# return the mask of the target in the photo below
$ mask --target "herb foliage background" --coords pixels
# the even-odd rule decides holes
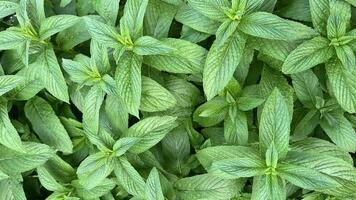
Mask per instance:
[[[51,200],[128,200],[277,200],[292,199],[315,200],[356,200],[356,169],[354,164],[356,147],[356,28],[356,0],[84,0],[0,0],[0,200],[46,199]]]

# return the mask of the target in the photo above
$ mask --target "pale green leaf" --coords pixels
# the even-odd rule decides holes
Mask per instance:
[[[0,1],[0,18],[3,18],[16,12],[16,10],[18,6],[18,4],[14,2],[10,1],[2,0],[4,1]]]
[[[12,124],[9,117],[8,112],[8,102],[0,96],[0,144],[1,144],[11,149],[19,151],[23,151],[24,149],[22,145],[21,139],[15,128]]]
[[[349,69],[355,69],[356,64],[356,60],[355,55],[351,47],[347,45],[343,45],[341,46],[335,47],[337,57],[338,57],[344,68]]]
[[[303,72],[294,74],[292,76],[292,81],[296,94],[298,98],[303,104],[303,105],[309,107],[307,108],[312,108],[316,106],[317,102],[317,97],[321,98],[323,97],[323,93],[318,79],[316,75],[314,74],[312,70],[308,70]]]
[[[21,29],[15,27],[11,27],[4,31],[1,31],[0,34],[0,50],[4,50],[15,49],[19,46],[23,44],[22,43],[26,41],[27,39],[26,35],[21,31]]]
[[[275,175],[269,174],[270,175],[266,175],[254,177],[253,182],[252,193],[251,200],[262,200],[260,199],[267,200],[285,200],[286,198],[286,186],[285,181],[281,178]]]
[[[248,143],[248,129],[247,118],[245,113],[238,110],[236,106],[230,106],[226,118],[225,116],[224,125],[224,135],[225,139],[228,144],[245,145]]]
[[[161,71],[165,71],[173,73],[182,73],[197,74],[202,73],[204,64],[206,57],[207,51],[202,47],[196,44],[183,40],[171,38],[166,38],[161,40],[161,42],[176,49],[174,51],[166,55],[157,55],[145,56],[144,63],[157,69]]]
[[[262,152],[266,152],[266,151],[273,142],[280,158],[284,158],[288,151],[291,117],[289,115],[288,111],[288,107],[284,98],[277,88],[272,93],[268,98],[265,104],[262,112],[259,126],[260,130],[259,134],[260,146]]]
[[[144,197],[145,195],[145,191],[144,193],[145,187],[145,183],[142,177],[141,176],[132,165],[128,162],[126,158],[122,157],[116,159],[115,164],[114,171],[117,178],[118,183],[130,194],[135,195],[133,196]]]
[[[309,0],[310,10],[312,22],[314,27],[321,35],[326,36],[327,32],[327,23],[330,12],[329,0]]]
[[[42,21],[41,24],[39,32],[39,34],[42,40],[46,39],[53,35],[66,29],[74,25],[78,22],[79,22],[80,18],[76,16],[70,15],[56,15],[47,18]]]
[[[350,4],[346,3],[345,1],[331,0],[330,1],[330,14],[327,23],[327,34],[328,38],[332,39],[334,38],[338,38],[345,35],[349,26],[350,22],[351,14],[351,8]]]
[[[159,116],[161,117],[155,116],[157,117],[152,117],[146,118],[140,121],[132,126],[124,133],[123,137],[135,137],[141,139],[136,144],[129,149],[130,152],[135,153],[141,153],[147,150],[162,140],[167,133],[177,126],[176,119],[176,117],[164,116]]]
[[[226,8],[230,8],[231,6],[230,2],[227,0],[188,0],[189,6],[190,6],[197,11],[203,15],[211,19],[219,21],[223,21],[229,18],[226,16],[224,10],[225,12]]]
[[[338,187],[339,185],[336,181],[329,177],[313,169],[302,166],[295,165],[289,164],[279,164],[277,170],[279,175],[286,180],[293,184],[303,188],[305,189],[316,190],[320,190],[325,188],[329,188]]]
[[[93,6],[97,13],[104,18],[107,23],[111,25],[115,25],[116,20],[118,15],[119,10],[119,6],[120,0],[114,0],[116,1],[108,0],[95,0]]]
[[[207,59],[204,68],[203,77],[203,81],[204,91],[206,95],[208,100],[212,99],[216,95],[225,87],[233,76],[234,72],[240,61],[244,47],[245,47],[246,39],[244,35],[237,31],[235,31],[232,35],[228,36],[225,40],[219,41],[220,38],[217,38],[210,50],[207,56]]]
[[[55,155],[55,152],[49,146],[42,144],[30,142],[23,142],[23,146],[25,150],[22,152],[18,152],[1,145],[0,146],[0,152],[2,152],[0,155],[0,167],[5,173],[9,174],[13,174],[25,172],[33,169],[45,163],[47,160]]]
[[[177,190],[177,194],[180,200],[187,199],[195,199],[216,200],[223,200],[232,198],[235,194],[236,190],[236,185],[237,181],[233,180],[229,180],[223,179],[207,174],[199,175],[184,178],[177,181],[174,186]]]
[[[346,151],[351,152],[355,152],[356,150],[356,133],[352,125],[344,116],[342,112],[335,112],[335,111],[330,113],[334,120],[337,122],[331,125],[328,122],[325,118],[321,118],[320,125],[325,132],[329,137],[337,146]]]
[[[34,78],[41,80],[43,84],[50,94],[51,93],[54,97],[65,102],[69,102],[68,88],[62,73],[55,54],[53,49],[49,48],[44,50],[37,58],[36,62],[29,66],[33,71],[32,73]]]
[[[143,30],[143,21],[147,5],[148,5],[148,0],[140,0],[142,1],[134,0],[127,0],[124,9],[124,14],[120,20],[121,34],[126,35],[127,30],[132,39],[135,39],[139,37],[142,36]]]
[[[146,184],[146,196],[147,200],[163,200],[166,198],[164,198],[161,186],[159,174],[158,170],[155,168],[153,168],[150,173],[147,179]]]
[[[176,105],[177,101],[173,95],[166,89],[158,83],[152,79],[148,77],[143,76],[142,79],[142,94],[141,99],[140,110],[148,112],[152,112],[163,111],[173,107]]]
[[[295,40],[309,38],[316,35],[315,31],[309,27],[299,23],[281,18],[277,16],[270,13],[264,12],[256,12],[242,18],[239,26],[240,30],[249,35],[268,39],[283,40]]]
[[[117,85],[117,90],[119,95],[122,99],[124,105],[127,111],[131,114],[138,116],[138,110],[140,106],[141,94],[141,74],[142,56],[137,55],[131,52],[127,52],[117,65],[116,79]]]
[[[65,153],[72,153],[73,146],[69,136],[67,132],[64,128],[56,114],[49,103],[48,103],[43,99],[39,97],[35,97],[26,102],[25,108],[25,112],[26,116],[30,121],[34,130],[37,134],[41,140],[43,142],[56,148],[61,151]]]
[[[0,76],[0,96],[1,96],[11,90],[18,86],[24,82],[24,78],[22,76],[14,75],[2,75],[4,76]]]
[[[287,74],[290,74],[304,71],[313,67],[319,64],[326,62],[335,54],[333,48],[329,45],[330,41],[322,37],[317,37],[303,43],[290,53],[284,62],[282,67],[282,71]]]
[[[97,41],[109,47],[114,48],[118,48],[122,46],[118,39],[120,38],[119,34],[114,27],[105,24],[94,19],[92,19],[88,17],[84,17],[85,22],[89,33],[93,39],[94,38]]]
[[[174,49],[174,47],[169,46],[163,43],[156,39],[149,36],[144,36],[139,38],[134,42],[134,46],[133,51],[134,52],[139,55],[153,55],[166,54],[171,53]]]
[[[102,152],[99,152],[88,156],[86,159],[81,162],[77,170],[77,174],[79,179],[79,183],[86,189],[90,190],[97,186],[113,171],[114,167],[114,163],[113,159],[109,157],[106,153]]]
[[[245,157],[247,158],[242,158],[228,159],[220,160],[212,163],[212,166],[208,169],[208,173],[209,173],[215,176],[226,179],[235,179],[245,177],[251,177],[265,174],[267,167],[264,160],[261,158],[257,159],[255,158]]]
[[[355,113],[356,111],[356,70],[348,70],[344,69],[341,63],[336,59],[332,59],[326,66],[326,70],[329,80],[331,89],[335,97],[342,108],[346,111],[350,113]]]

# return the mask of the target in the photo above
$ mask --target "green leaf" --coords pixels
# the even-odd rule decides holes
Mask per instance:
[[[120,100],[116,97],[111,95],[107,95],[107,97],[105,100],[105,111],[109,121],[114,131],[121,132],[123,132],[128,129],[128,121],[129,115],[125,109],[124,110],[124,106]]]
[[[144,193],[145,187],[145,183],[143,179],[133,166],[128,162],[126,158],[122,157],[116,159],[115,164],[114,171],[117,178],[118,183],[130,194],[135,195],[133,196],[144,197],[145,195],[145,191]]]
[[[327,34],[328,38],[332,39],[334,38],[338,38],[345,35],[347,31],[347,29],[350,23],[351,13],[351,5],[343,1],[331,0],[330,1],[330,14],[327,23]]]
[[[65,71],[70,75],[70,79],[75,82],[81,84],[86,84],[90,85],[96,82],[101,78],[99,73],[96,68],[90,66],[86,66],[85,63],[83,63],[67,59],[63,59],[63,63],[62,65]]]
[[[51,191],[61,191],[65,190],[65,187],[63,186],[58,182],[55,179],[48,170],[44,167],[40,166],[41,167],[38,167],[36,171],[37,171],[38,178],[41,184],[44,187],[48,190]]]
[[[335,47],[337,57],[338,57],[344,68],[349,69],[351,69],[355,68],[356,64],[356,60],[355,55],[351,47],[347,45],[341,45],[343,46],[339,46]]]
[[[1,31],[0,34],[0,50],[4,50],[15,49],[19,46],[23,44],[27,39],[26,35],[21,31],[21,29],[15,27],[11,27],[4,31]]]
[[[166,55],[155,55],[145,56],[144,63],[157,69],[161,71],[166,71],[172,73],[182,73],[197,74],[202,73],[204,64],[206,57],[207,52],[206,49],[196,44],[183,40],[171,38],[166,38],[161,40],[162,43],[169,46],[176,48],[174,51]]]
[[[79,179],[79,182],[84,188],[89,190],[101,184],[102,181],[113,171],[114,167],[114,162],[106,153],[102,152],[99,152],[88,156],[86,159],[81,162],[77,170],[77,174]]]
[[[333,48],[329,45],[330,41],[325,38],[321,37],[317,37],[303,43],[290,53],[284,62],[282,68],[283,73],[290,74],[304,71],[313,67],[319,64],[326,62],[335,54]]]
[[[222,179],[218,177],[207,174],[199,175],[184,178],[177,181],[174,186],[177,190],[177,194],[180,199],[196,199],[217,200],[223,200],[232,198],[236,192],[236,185],[237,181],[231,180]]]
[[[319,154],[316,152],[297,152],[291,151],[288,155],[286,162],[290,164],[296,165],[300,165],[305,167],[313,169],[336,180],[340,185],[337,187],[331,187],[328,189],[323,189],[322,191],[328,194],[342,196],[350,196],[356,187],[356,182],[354,181],[356,176],[356,171],[353,165],[350,164],[339,158],[334,157],[326,154]]]
[[[293,116],[293,109],[294,95],[294,91],[293,89],[288,82],[288,81],[283,75],[281,72],[274,70],[269,67],[265,66],[262,71],[261,76],[260,84],[258,85],[259,89],[259,96],[266,99],[268,98],[275,88],[278,88],[281,93],[283,96],[288,106],[289,116]]]
[[[184,107],[190,107],[195,106],[201,103],[203,98],[201,93],[199,89],[193,84],[181,78],[179,78],[175,76],[170,76],[165,79],[165,86],[171,93],[175,98],[177,100],[177,104]]]
[[[265,156],[265,160],[267,167],[274,169],[276,169],[278,162],[279,156],[276,148],[274,144],[275,143],[271,143],[270,147],[267,150]]]
[[[226,16],[224,11],[228,8],[232,7],[231,6],[228,0],[188,0],[189,6],[190,6],[197,11],[203,15],[211,19],[218,21],[224,21],[229,18]]]
[[[355,113],[356,111],[356,70],[349,70],[343,69],[342,65],[341,64],[337,59],[334,59],[327,63],[326,68],[326,72],[328,76],[330,84],[331,89],[335,97],[342,108],[346,111],[350,113]]]
[[[298,98],[303,104],[303,105],[309,107],[307,108],[312,108],[316,106],[317,102],[317,98],[323,98],[323,94],[319,81],[317,77],[313,72],[312,70],[308,70],[303,72],[294,74],[292,76],[292,81],[296,94]]]
[[[277,169],[278,173],[278,175],[293,184],[305,189],[314,190],[318,190],[330,188],[337,187],[339,186],[338,182],[337,182],[331,178],[313,169],[302,166],[295,165],[289,164],[279,164]]]
[[[155,81],[153,79],[146,77],[142,76],[142,94],[141,99],[140,110],[148,112],[152,112],[163,111],[173,107],[176,105],[177,101],[173,95],[170,92]]]
[[[200,106],[196,109],[193,115],[193,119],[201,125],[205,127],[211,126],[215,125],[219,123],[224,119],[229,108],[228,103],[224,98],[220,97],[216,97],[209,101],[208,101]]]
[[[43,144],[30,142],[23,142],[24,151],[22,152],[15,151],[4,146],[0,145],[0,152],[2,152],[0,155],[0,167],[5,173],[9,174],[13,174],[25,172],[33,169],[45,163],[47,160],[55,155],[55,152],[48,146]]]
[[[249,15],[243,17],[239,25],[239,29],[245,33],[252,36],[264,38],[268,39],[281,40],[295,40],[309,38],[315,36],[316,34],[314,30],[300,23],[283,19],[277,16],[270,13],[262,12],[256,12]]]
[[[305,138],[314,131],[314,130],[318,125],[320,121],[321,116],[319,111],[316,109],[312,109],[299,121],[295,128],[293,132],[292,138],[296,140],[302,139]]]
[[[65,153],[72,153],[73,146],[69,136],[67,132],[64,128],[59,119],[53,110],[50,104],[49,104],[43,99],[39,97],[35,97],[26,102],[25,108],[25,114],[28,119],[31,123],[34,130],[42,141],[47,144],[53,146],[59,150]]]
[[[79,22],[80,18],[76,16],[70,15],[56,15],[47,18],[42,21],[41,24],[39,32],[39,34],[42,40],[46,39],[53,35],[66,29],[74,25],[78,22]]]
[[[242,158],[228,159],[220,160],[212,163],[212,166],[208,169],[208,173],[209,173],[215,176],[226,179],[235,179],[245,177],[251,177],[265,174],[265,172],[267,168],[263,159],[259,158],[259,159],[248,157],[244,158]]]
[[[356,1],[354,0],[344,0],[349,3],[353,6],[356,7]]]
[[[266,151],[273,142],[280,158],[284,158],[288,151],[291,117],[289,115],[288,111],[288,107],[284,98],[277,88],[272,93],[268,98],[264,106],[261,116],[260,125],[259,124],[260,131],[259,135],[260,147],[262,152],[266,152]]]
[[[245,113],[238,110],[236,106],[230,106],[226,118],[225,116],[224,125],[224,135],[225,139],[228,144],[245,145],[248,143],[248,129],[247,118]]]
[[[11,122],[8,113],[8,102],[0,96],[0,144],[1,144],[11,149],[18,151],[23,151],[24,149],[22,145],[21,139],[17,132],[17,131]]]
[[[115,25],[119,10],[119,6],[120,0],[116,1],[106,0],[95,0],[93,6],[97,13],[104,18],[107,23],[114,26]]]
[[[124,137],[122,138],[121,138],[117,141],[115,143],[113,147],[113,151],[115,152],[115,155],[119,157],[120,156],[126,153],[129,149],[140,141],[140,139],[135,137]]]
[[[142,56],[137,55],[131,52],[127,52],[125,55],[120,61],[117,66],[116,78],[117,86],[117,90],[120,97],[121,97],[125,107],[128,112],[138,117],[138,110],[140,106],[141,94],[141,74]]]
[[[263,98],[250,96],[241,96],[243,97],[239,97],[236,102],[238,109],[240,109],[242,111],[249,111],[257,107],[262,104],[265,100]]]
[[[211,34],[215,34],[216,31],[220,25],[220,23],[216,21],[211,19],[200,13],[195,11],[194,9],[187,5],[182,5],[178,10],[174,20],[176,20],[181,23],[193,29],[204,33]]]
[[[159,174],[156,168],[153,168],[150,173],[147,179],[146,186],[146,196],[147,200],[164,200],[163,192],[162,192],[160,180]]]
[[[336,123],[332,125],[324,118],[321,119],[320,124],[320,125],[325,132],[334,143],[341,148],[346,151],[351,152],[355,152],[356,150],[356,133],[352,125],[344,116],[342,112],[337,112],[333,111],[335,112],[330,113],[334,120],[336,120]]]
[[[88,31],[87,25],[86,24],[86,20],[82,19],[83,20],[79,20],[75,26],[72,26],[58,33],[56,38],[56,42],[62,50],[69,50],[81,43],[91,38],[91,36]],[[67,37],[70,35],[72,37]]]
[[[76,180],[73,181],[72,184],[75,187],[77,195],[81,198],[71,197],[67,197],[70,198],[76,198],[72,200],[89,199],[96,199],[101,197],[110,192],[116,185],[115,181],[111,179],[104,179],[101,183],[100,185],[89,190],[85,188]]]
[[[0,18],[3,18],[12,14],[15,13],[18,6],[18,4],[14,2],[10,1],[8,1],[2,0],[4,1],[0,1]]]
[[[141,36],[142,36],[143,28],[143,19],[145,14],[146,8],[148,4],[148,0],[136,1],[138,0],[127,0],[125,6],[124,10],[124,14],[120,20],[121,33],[122,35],[126,35],[126,31],[128,31],[131,38],[135,39]]]
[[[10,177],[4,173],[5,172],[0,171],[0,181],[4,179],[6,179]]]
[[[197,154],[197,158],[204,168],[208,169],[212,164],[214,162],[226,159],[239,159],[248,157],[248,158],[257,160],[260,159],[260,154],[256,148],[241,146],[218,146],[214,147],[210,147],[200,150]]]
[[[134,44],[133,52],[134,52],[139,55],[154,55],[167,54],[173,51],[175,49],[174,48],[163,43],[156,39],[149,36],[142,36],[135,41]]]
[[[176,119],[176,117],[165,116],[157,117],[152,117],[146,118],[140,121],[132,126],[124,133],[123,137],[135,137],[140,139],[140,141],[130,148],[130,152],[138,154],[143,152],[149,149],[163,139],[165,135],[177,126]]]
[[[84,17],[84,18],[88,31],[92,38],[104,45],[113,48],[119,48],[123,45],[119,42],[120,35],[119,37],[119,34],[114,27],[105,24],[94,19],[92,19],[88,17]]]
[[[284,180],[278,176],[271,174],[267,175],[266,175],[254,177],[253,182],[252,193],[251,200],[258,200],[262,199],[267,200],[282,200],[286,199],[286,185]]]
[[[69,4],[70,4],[72,0],[61,0],[60,5],[60,7],[65,7]]]
[[[17,75],[23,77],[24,81],[20,81],[22,82],[16,87],[10,91],[8,95],[12,98],[18,100],[27,100],[31,98],[44,88],[42,81],[37,79],[32,73],[36,73],[32,70],[32,64],[28,67],[26,67],[21,70],[17,73]]]
[[[8,200],[8,199],[19,200],[25,200],[27,199],[21,183],[13,179],[8,179],[0,181],[0,198]]]
[[[105,94],[100,87],[96,86],[93,86],[89,91],[84,100],[83,117],[83,128],[86,135],[91,142],[97,145],[101,146],[102,143],[100,139],[98,139],[99,125],[99,118],[100,110],[102,103],[103,103]]]
[[[244,47],[245,47],[246,39],[244,35],[237,31],[236,30],[233,34],[222,40],[219,38],[217,38],[210,50],[207,56],[207,59],[204,68],[203,77],[203,81],[204,91],[206,95],[208,100],[212,99],[216,95],[225,87],[233,76],[234,72],[240,61]]]
[[[310,9],[313,26],[321,35],[326,36],[327,32],[327,26],[328,18],[330,14],[330,8],[329,4],[330,0],[309,0]]]
[[[29,66],[32,70],[33,78],[37,78],[37,79],[41,80],[48,92],[58,99],[68,103],[69,102],[68,89],[64,78],[57,60],[57,58],[52,48],[44,50],[37,58],[36,62]]]
[[[2,75],[4,76],[0,76],[0,96],[1,96],[9,91],[13,89],[24,82],[24,81],[23,77],[16,75]]]
[[[331,156],[335,158],[341,159],[351,164],[353,163],[352,159],[349,153],[345,151],[338,147],[334,144],[325,140],[311,137],[309,137],[302,140],[296,142],[292,142],[291,145],[291,149],[293,152],[310,153],[318,155]]]
[[[152,0],[150,1],[149,1],[147,6],[143,24],[144,26],[144,31],[145,35],[149,35],[158,39],[168,37],[168,34],[170,30],[170,28],[174,18],[177,11],[177,7],[171,4],[163,2],[160,0]],[[180,1],[178,1],[179,5]]]

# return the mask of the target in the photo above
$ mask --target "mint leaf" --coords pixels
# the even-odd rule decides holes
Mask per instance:
[[[259,134],[260,142],[260,147],[262,152],[266,152],[269,147],[271,143],[274,143],[280,158],[284,158],[288,152],[290,124],[290,117],[288,113],[288,108],[283,96],[278,89],[274,89],[272,93],[268,98],[265,104],[261,115],[261,119],[259,127],[260,127],[260,136]]]
[[[316,34],[314,30],[302,24],[296,22],[283,19],[275,15],[265,12],[256,12],[242,18],[238,28],[245,33],[254,36],[268,39],[281,40],[295,40],[309,38],[315,36]]]
[[[326,39],[321,37],[317,37],[303,43],[290,53],[284,62],[282,67],[283,73],[290,74],[304,71],[313,67],[319,64],[326,62],[335,54],[333,48],[329,44],[330,42]]]
[[[52,146],[65,153],[71,153],[73,149],[73,145],[67,132],[64,128],[59,119],[52,108],[50,104],[43,99],[39,97],[34,97],[26,103],[25,108],[25,112],[26,116],[30,121],[34,130],[38,135],[41,140],[45,143]]]

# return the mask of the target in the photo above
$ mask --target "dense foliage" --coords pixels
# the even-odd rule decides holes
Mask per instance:
[[[354,164],[356,147],[356,28],[356,0],[0,0],[0,200],[80,200],[267,200],[301,199],[306,200],[356,200],[356,169]]]

